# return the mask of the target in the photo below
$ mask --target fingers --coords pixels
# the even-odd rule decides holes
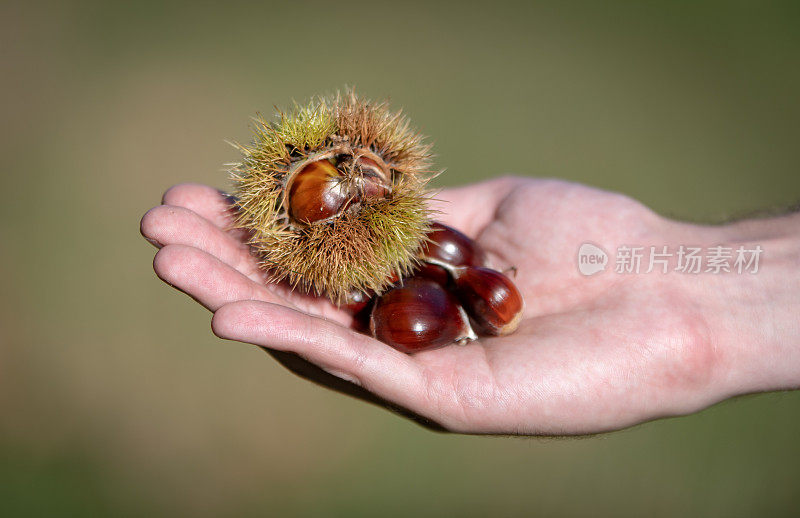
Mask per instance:
[[[230,229],[234,222],[230,199],[220,191],[207,185],[188,183],[174,185],[166,191],[162,198],[162,204],[183,207],[192,211],[209,221],[216,226],[224,230]]]
[[[243,300],[259,300],[285,304],[286,301],[244,275],[219,259],[199,249],[179,244],[172,244],[162,247],[154,258],[154,271],[164,281],[189,295],[209,310],[214,311],[228,303]]]
[[[174,266],[175,273],[164,270],[166,276],[180,276],[183,283],[179,286],[168,278],[163,278],[195,298],[212,311],[215,305],[251,298],[292,305],[314,313],[323,315],[345,325],[353,325],[352,316],[332,306],[329,301],[307,297],[292,292],[284,294],[285,286],[273,283],[267,288],[263,287],[269,277],[258,265],[256,259],[242,239],[244,233],[239,231],[225,231],[224,227],[234,222],[228,208],[228,202],[222,193],[210,187],[194,184],[182,184],[171,188],[165,193],[163,201],[174,205],[161,205],[150,210],[141,220],[141,231],[146,239],[158,247],[183,246],[194,250],[181,255]],[[193,259],[198,251],[204,252],[212,258],[217,259],[217,264],[204,257],[205,267],[224,272],[223,265],[257,284],[257,288],[238,282],[230,286],[225,286],[225,281],[216,280],[220,285],[212,287],[205,285],[208,290],[200,294],[194,292],[204,286],[188,272],[181,270],[189,267],[179,265],[181,259]],[[231,295],[241,289],[250,294],[255,289],[255,296],[239,296]],[[153,266],[162,264],[157,256]],[[231,282],[240,280],[233,276]]]
[[[429,208],[441,212],[434,218],[453,226],[473,237],[477,235],[492,218],[497,204],[521,182],[526,180],[519,177],[505,176],[467,186],[440,190],[429,203]],[[215,188],[201,184],[186,183],[176,185],[167,190],[162,199],[162,204],[183,207],[192,211],[224,230],[230,230],[234,222],[234,216],[231,210],[231,199]]]
[[[212,320],[212,330],[219,337],[253,344],[272,349],[293,352],[313,363],[330,373],[359,385],[380,397],[414,411],[418,409],[424,398],[423,375],[419,366],[409,357],[371,338],[354,332],[333,322],[278,305],[252,301],[243,301],[225,305],[216,312]]]
[[[204,251],[237,270],[256,282],[263,282],[264,276],[250,252],[248,246],[189,209],[177,206],[162,205],[153,208],[145,214],[141,222],[141,232],[146,239],[158,247],[175,244],[190,246]]]

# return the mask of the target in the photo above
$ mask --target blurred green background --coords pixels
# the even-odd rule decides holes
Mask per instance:
[[[453,516],[542,514],[548,516],[786,516],[800,513],[800,393],[779,393],[739,398],[690,417],[660,421],[600,437],[566,440],[451,436],[429,432],[382,410],[321,389],[293,376],[257,349],[218,340],[210,333],[208,312],[155,279],[150,264],[154,251],[138,234],[138,219],[172,183],[194,181],[227,187],[223,164],[239,158],[224,139],[249,140],[249,116],[351,84],[372,98],[388,98],[434,141],[438,166],[448,169],[437,185],[455,185],[507,173],[564,178],[624,192],[670,216],[711,222],[800,199],[800,3],[715,2],[629,3],[401,3],[287,2],[258,4],[5,2],[0,5],[2,202],[0,218],[0,515],[51,515],[186,516],[444,514]]]

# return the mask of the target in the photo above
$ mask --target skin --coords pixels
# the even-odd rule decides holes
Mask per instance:
[[[491,265],[499,270],[516,267],[514,280],[527,302],[522,322],[514,334],[407,355],[354,330],[352,316],[323,300],[291,292],[285,286],[268,284],[239,231],[232,231],[228,200],[217,189],[195,184],[181,184],[166,191],[162,204],[147,212],[141,222],[141,234],[159,249],[153,263],[157,275],[213,312],[212,329],[218,337],[261,346],[295,373],[334,389],[383,405],[432,427],[461,433],[559,435],[589,434],[625,428],[648,420],[691,413],[733,396],[752,392],[797,388],[800,383],[800,274],[800,215],[739,222],[722,226],[702,226],[668,220],[628,197],[562,181],[505,177],[474,185],[440,191],[433,208],[442,212],[437,219],[473,237],[487,251]],[[719,246],[763,247],[758,273],[685,274],[674,271],[677,259],[672,257],[668,274],[647,271],[647,253],[640,274],[615,273],[614,256],[619,245],[668,247],[673,252],[680,246]],[[588,241],[610,252],[607,270],[589,277],[579,274],[576,261],[578,247]]]

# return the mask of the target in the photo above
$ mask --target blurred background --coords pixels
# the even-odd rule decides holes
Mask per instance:
[[[0,155],[2,162],[0,233],[0,510],[4,516],[52,515],[183,516],[442,514],[455,516],[541,514],[549,516],[786,516],[800,513],[800,393],[776,393],[735,399],[689,417],[658,421],[621,432],[583,439],[461,437],[432,433],[383,410],[319,388],[291,375],[259,350],[214,338],[207,311],[157,280],[150,265],[155,250],[139,236],[138,220],[171,184],[189,181],[229,187],[223,164],[239,158],[225,139],[249,141],[249,116],[351,84],[371,98],[390,98],[435,144],[440,186],[463,184],[506,173],[563,178],[625,193],[674,218],[713,222],[800,200],[800,8],[797,3],[705,2],[434,3],[410,2],[349,4],[344,2],[174,3],[140,2],[3,2],[0,6]]]

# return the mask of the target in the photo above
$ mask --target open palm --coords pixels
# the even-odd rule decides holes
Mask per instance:
[[[487,252],[493,268],[516,268],[515,280],[527,303],[521,327],[511,336],[482,338],[463,346],[456,344],[408,356],[354,330],[352,316],[327,302],[268,283],[240,233],[229,229],[232,220],[226,196],[209,187],[185,183],[168,190],[161,205],[146,213],[141,224],[143,236],[160,248],[153,265],[160,278],[188,294],[215,313],[211,324],[217,336],[262,346],[293,371],[328,386],[386,406],[448,430],[475,433],[578,434],[617,429],[657,417],[687,413],[704,407],[723,396],[708,388],[718,376],[716,350],[711,346],[706,323],[695,308],[688,282],[662,273],[627,275],[607,271],[588,277],[577,271],[576,258],[579,246],[586,241],[611,251],[622,245],[671,245],[687,237],[686,225],[667,221],[628,197],[561,181],[507,177],[439,193],[434,208],[441,212],[439,219],[473,237]]]

